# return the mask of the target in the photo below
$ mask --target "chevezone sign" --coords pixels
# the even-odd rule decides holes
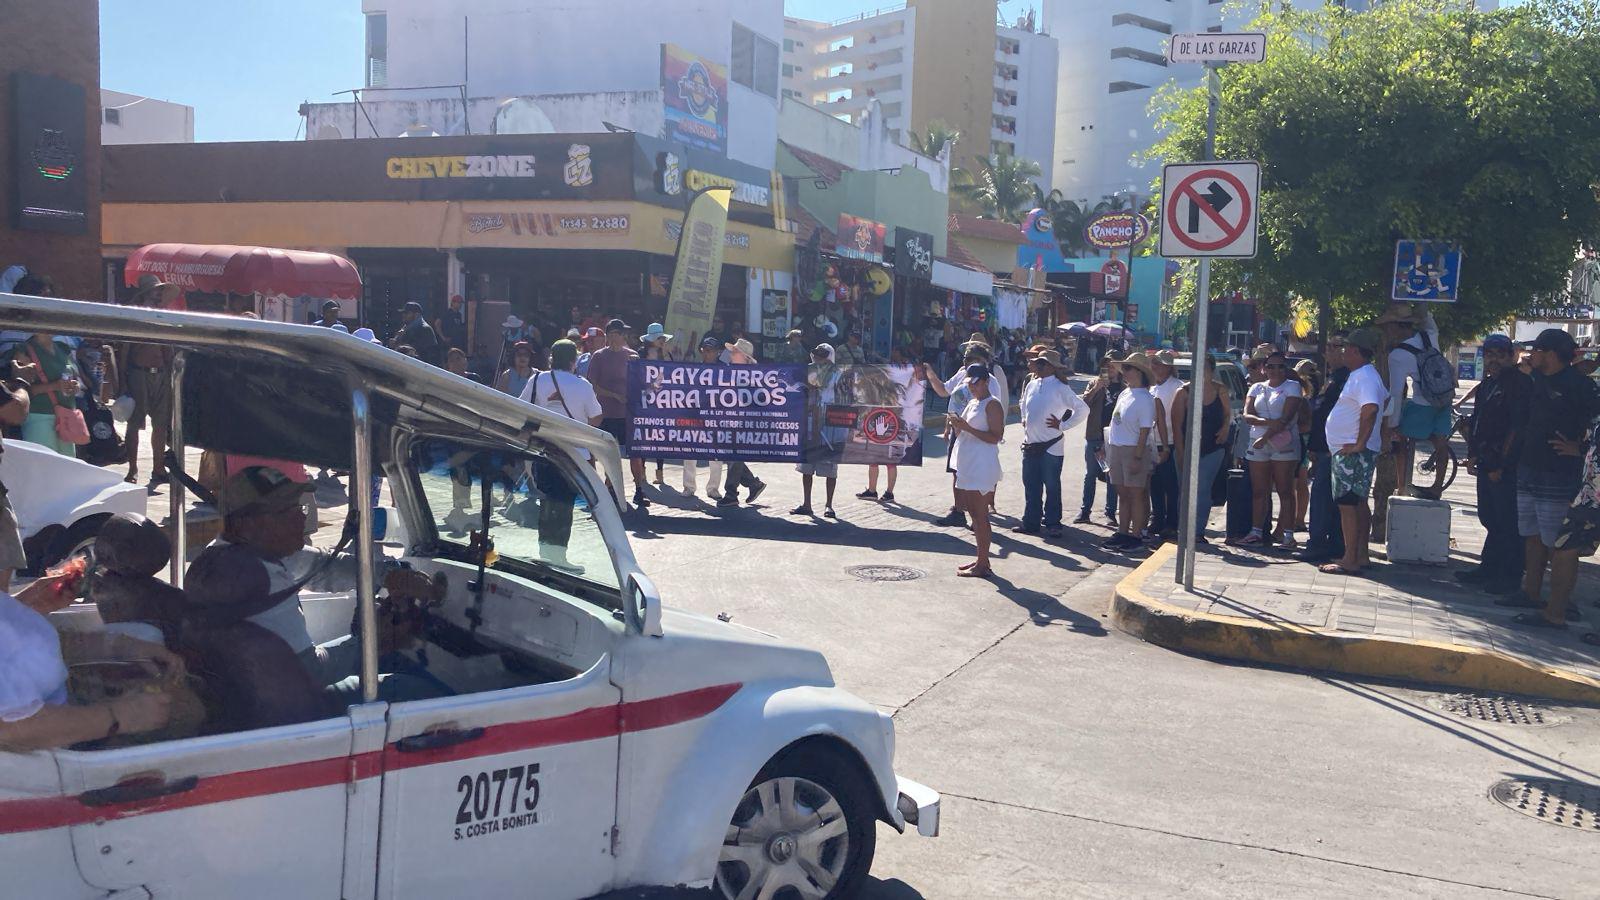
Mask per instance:
[[[462,155],[458,156],[392,157],[387,160],[386,167],[387,176],[392,179],[482,178],[535,178],[535,157],[531,155]]]

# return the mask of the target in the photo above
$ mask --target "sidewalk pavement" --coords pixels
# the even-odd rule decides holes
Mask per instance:
[[[1444,498],[1452,503],[1452,565],[1382,563],[1381,545],[1374,545],[1375,564],[1359,576],[1331,575],[1279,553],[1213,545],[1201,547],[1196,557],[1194,593],[1175,582],[1176,546],[1166,544],[1117,585],[1112,620],[1124,631],[1170,649],[1255,662],[1600,704],[1600,649],[1579,642],[1581,633],[1600,630],[1600,565],[1585,559],[1572,601],[1583,617],[1563,632],[1521,628],[1510,621],[1520,610],[1494,606],[1495,596],[1462,584],[1451,575],[1464,563],[1473,563],[1486,535],[1476,516],[1473,478],[1463,470]]]

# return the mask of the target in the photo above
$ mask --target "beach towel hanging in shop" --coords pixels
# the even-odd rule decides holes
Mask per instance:
[[[863,465],[872,464],[921,465],[924,386],[913,367],[880,365],[726,365],[635,360],[629,363],[628,392],[630,415],[628,442],[630,453],[648,458],[758,462],[800,462]]]

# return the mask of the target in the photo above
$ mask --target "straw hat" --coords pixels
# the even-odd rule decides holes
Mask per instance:
[[[1126,358],[1120,361],[1121,365],[1135,367],[1144,374],[1147,385],[1154,381],[1154,375],[1150,360],[1144,353],[1130,353]]]
[[[1372,324],[1380,326],[1389,324],[1406,325],[1414,325],[1418,319],[1412,305],[1408,303],[1390,304],[1383,315]]]

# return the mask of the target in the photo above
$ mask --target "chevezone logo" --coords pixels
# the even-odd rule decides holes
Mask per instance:
[[[77,162],[77,156],[71,149],[61,131],[45,128],[41,132],[30,155],[38,172],[46,178],[54,180],[63,180],[71,176]]]

